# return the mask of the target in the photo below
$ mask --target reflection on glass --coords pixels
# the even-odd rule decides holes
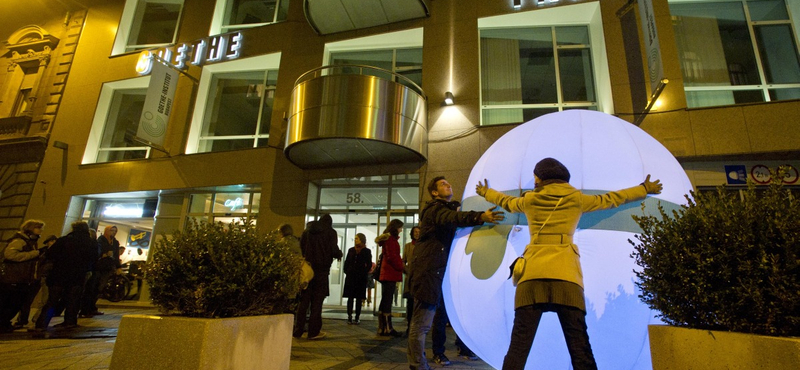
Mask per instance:
[[[103,149],[135,147],[142,147],[133,140],[137,132],[146,94],[146,89],[132,89],[128,90],[119,90],[114,92],[103,134],[99,152],[97,162],[105,162],[130,159],[144,158],[147,151],[140,148],[136,150],[108,151]]]
[[[591,59],[588,49],[566,49],[559,51],[559,73],[561,78],[562,98],[563,101],[594,101],[595,97]]]
[[[749,0],[747,3],[751,19],[753,22],[762,21],[789,20],[789,16],[787,11],[785,2],[782,0]]]
[[[242,24],[265,23],[272,22],[274,18],[276,5],[276,0],[232,0],[228,2],[231,9],[227,24]]]
[[[800,99],[800,89],[795,88],[793,89],[775,89],[769,90],[770,99],[774,101],[781,100],[785,100]]]
[[[759,83],[758,70],[742,3],[735,2],[715,3],[686,3],[670,4],[680,61],[686,86],[696,86],[743,85]]]
[[[585,107],[595,107],[596,96],[588,27],[584,26],[566,26],[562,27],[541,27],[486,29],[480,30],[482,125],[492,125],[525,122],[541,115],[563,109],[568,102],[586,102]]]
[[[565,27],[556,27],[556,41],[559,46],[570,45],[590,45],[588,28],[584,26],[569,26]]]
[[[201,152],[245,149],[254,147],[256,136],[266,142],[268,136],[277,79],[277,71],[254,71],[250,72],[222,73],[214,75],[211,81],[209,94],[199,146]],[[242,138],[247,135],[251,138]]]
[[[791,83],[800,83],[800,62],[796,45],[795,45],[790,24],[783,25],[755,26],[754,29],[764,72],[768,83],[772,84]]]
[[[251,214],[257,214],[259,211],[260,207],[260,203],[261,193],[252,193],[251,212]]]
[[[182,6],[182,1],[159,1],[152,0],[140,2],[139,7],[144,5],[144,9],[138,8],[133,23],[128,42],[128,50],[132,50],[139,49],[147,45],[168,44],[173,42]]]
[[[190,204],[189,213],[205,213],[209,212],[211,203],[212,194],[208,193],[204,194],[190,194]]]

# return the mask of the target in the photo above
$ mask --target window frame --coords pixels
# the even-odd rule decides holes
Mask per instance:
[[[279,71],[281,53],[274,53],[254,57],[238,59],[231,61],[204,66],[199,84],[186,147],[185,154],[210,153],[212,151],[200,151],[200,140],[219,140],[254,139],[254,148],[258,140],[267,140],[270,136],[256,132],[252,135],[222,136],[203,136],[203,132],[213,80],[215,75],[242,72],[256,72],[263,71],[266,77],[268,71]],[[272,115],[267,125],[271,126]],[[280,83],[280,74],[276,83]]]
[[[229,2],[234,0],[217,0],[215,4],[214,11],[210,28],[209,35],[214,35],[238,31],[250,28],[259,27],[267,25],[274,24],[285,21],[286,20],[279,20],[278,15],[282,4],[287,3],[291,0],[276,0],[276,4],[272,22],[267,22],[248,24],[244,24],[226,25],[226,19],[229,15]]]
[[[484,124],[483,119],[483,113],[485,109],[503,109],[516,108],[521,109],[540,108],[548,108],[561,110],[585,107],[593,107],[598,111],[613,114],[614,107],[602,19],[599,2],[590,2],[533,10],[524,12],[488,17],[478,19],[478,29],[477,36],[480,44],[480,30],[512,28],[529,28],[550,27],[553,33],[556,27],[586,26],[589,34],[589,45],[590,55],[595,93],[595,101],[590,106],[583,102],[562,102],[561,79],[556,76],[558,103],[494,105],[483,105],[483,89],[482,72],[479,72],[479,90],[480,126],[489,126],[509,124],[518,124],[523,122],[495,124]],[[553,38],[555,68],[558,74],[558,51],[579,48],[583,46],[558,46],[555,37],[555,32]],[[482,64],[481,52],[479,47],[479,70]]]
[[[723,2],[730,3],[740,3],[745,16],[754,58],[758,69],[757,73],[760,80],[757,84],[734,85],[689,86],[683,85],[688,109],[697,108],[707,108],[721,105],[702,105],[689,107],[689,92],[719,92],[760,91],[764,103],[773,101],[769,90],[794,89],[800,89],[800,83],[767,83],[764,65],[759,47],[759,42],[756,36],[755,27],[774,25],[789,25],[792,32],[795,50],[800,52],[800,35],[798,35],[800,16],[792,16],[800,13],[800,1],[784,0],[788,14],[788,20],[766,21],[752,21],[747,0],[669,0],[667,5],[676,4],[689,4]],[[747,104],[734,102],[733,104]],[[683,78],[683,67],[681,69]],[[680,64],[680,57],[678,63]]]
[[[421,45],[417,47],[382,47],[365,49],[347,50],[342,50],[330,51],[327,56],[328,62],[332,63],[334,54],[339,53],[349,53],[358,52],[365,53],[387,51],[391,51],[392,55],[391,62],[390,60],[392,66],[390,71],[397,74],[403,75],[407,72],[413,72],[417,71],[422,73],[423,69],[422,60],[418,65],[398,67],[397,64],[397,55],[398,51],[409,50],[414,50],[418,49],[421,53],[423,49]],[[405,81],[394,81],[402,84]],[[419,86],[422,87],[422,81],[420,81]],[[394,76],[392,76],[393,80]]]
[[[225,190],[194,190],[185,194],[185,206],[183,212],[183,218],[184,226],[189,224],[190,220],[213,222],[217,222],[219,218],[229,219],[227,218],[236,219],[242,218],[252,220],[256,225],[260,211],[261,189],[255,188],[243,188],[237,191]],[[217,196],[226,194],[248,194],[248,203],[245,212],[215,212],[214,208],[216,204]],[[201,212],[192,212],[192,201],[194,196],[204,196],[206,195],[210,196],[210,202],[207,207]]]
[[[116,36],[112,49],[111,55],[118,55],[127,53],[131,53],[142,50],[170,45],[175,43],[182,19],[185,0],[126,0],[122,15],[118,25]],[[128,43],[134,24],[140,4],[145,4],[149,2],[160,3],[167,3],[180,4],[181,8],[178,15],[173,36],[171,41],[166,43],[141,45],[133,45],[137,48],[130,48]]]
[[[150,75],[141,77],[123,80],[104,83],[101,88],[86,147],[81,164],[107,163],[119,161],[101,162],[97,162],[101,152],[108,151],[146,150],[144,159],[150,158],[151,148],[148,146],[117,148],[102,148],[102,142],[109,116],[114,106],[114,97],[117,92],[144,89],[148,87],[150,80]]]

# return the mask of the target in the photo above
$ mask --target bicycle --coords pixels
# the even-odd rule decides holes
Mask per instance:
[[[120,274],[113,274],[109,279],[106,285],[101,290],[101,297],[111,302],[119,302],[127,298],[130,293],[131,287],[131,280],[126,275]]]

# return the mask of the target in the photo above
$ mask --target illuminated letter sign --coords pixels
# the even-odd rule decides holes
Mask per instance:
[[[224,205],[225,207],[229,207],[232,211],[236,210],[238,208],[242,208],[244,203],[242,198],[236,197],[238,198],[225,200]]]
[[[166,62],[178,69],[185,69],[187,66],[187,62],[193,65],[200,66],[206,64],[215,63],[238,58],[241,54],[243,39],[241,32],[230,33],[218,35],[194,41],[190,43],[183,43],[172,47],[143,52],[142,55],[137,63],[136,70],[140,75],[146,75],[151,72],[153,60],[152,55],[156,54]]]

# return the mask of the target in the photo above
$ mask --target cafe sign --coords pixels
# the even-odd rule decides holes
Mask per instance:
[[[164,48],[153,50],[146,50],[142,52],[136,66],[136,71],[141,75],[146,75],[150,73],[156,56],[173,67],[180,70],[186,69],[188,64],[199,66],[236,59],[240,57],[241,53],[243,38],[241,32],[232,32],[201,39],[188,43],[183,43]]]

